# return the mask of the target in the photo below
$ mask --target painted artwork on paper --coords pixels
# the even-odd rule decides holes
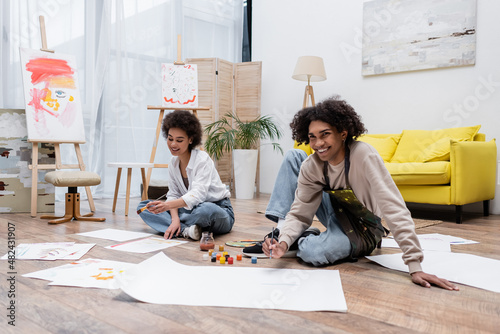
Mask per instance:
[[[31,206],[31,202],[32,172],[29,168],[32,156],[32,144],[27,142],[27,129],[25,111],[21,109],[0,109],[0,213],[21,213],[30,212]],[[54,212],[55,190],[53,185],[44,181],[44,176],[50,170],[39,170],[38,176],[37,195],[37,212],[42,213],[50,213]],[[44,164],[55,164],[54,145],[49,143],[39,143],[38,156],[39,163]]]
[[[169,107],[177,108],[182,107],[189,107],[194,108],[198,107],[198,86],[197,65],[178,65],[163,63],[162,66],[162,107]]]
[[[363,16],[362,74],[366,76],[398,72],[471,65],[475,65],[476,49],[476,0],[376,0],[364,3]]]
[[[28,137],[28,141],[49,142],[85,142],[84,128],[80,94],[78,88],[78,83],[75,57],[70,55],[54,54],[30,49],[20,48],[25,100]]]

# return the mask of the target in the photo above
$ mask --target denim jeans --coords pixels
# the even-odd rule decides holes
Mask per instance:
[[[191,211],[184,208],[179,208],[178,212],[180,220],[181,232],[187,227],[193,225],[199,225],[205,231],[210,231],[215,234],[224,234],[230,232],[234,224],[234,214],[230,199],[226,198],[216,202],[203,202],[196,206]],[[160,233],[164,233],[170,225],[172,221],[171,216],[169,211],[164,212],[157,214],[152,213],[147,210],[143,210],[140,215],[144,222]],[[144,200],[139,203],[138,210],[147,205],[151,200]]]
[[[304,238],[299,238],[297,256],[306,262],[317,266],[330,264],[348,257],[350,253],[351,246],[348,238],[342,230],[335,216],[328,194],[323,192],[321,203],[316,213],[317,218],[327,229],[319,235],[310,235]],[[279,218],[284,219],[286,215],[289,211],[294,200],[298,177],[302,162],[307,158],[307,154],[303,151],[298,149],[294,149],[287,152],[281,166],[265,213],[267,218],[277,223]]]

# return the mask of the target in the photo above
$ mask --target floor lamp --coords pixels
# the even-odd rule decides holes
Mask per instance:
[[[314,94],[313,93],[313,88],[310,84],[310,82],[317,81],[322,81],[326,80],[326,75],[323,60],[321,57],[313,56],[302,56],[298,58],[298,59],[292,78],[298,80],[303,81],[307,81],[307,85],[305,89],[303,104],[303,108],[306,108],[308,104],[310,97],[312,106],[315,106]]]

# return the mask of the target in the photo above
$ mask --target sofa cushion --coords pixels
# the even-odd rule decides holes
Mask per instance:
[[[449,141],[446,146],[446,139],[439,143],[440,146],[437,154],[430,154],[424,157],[423,153],[429,146],[434,144],[441,139],[446,138],[452,139],[457,141],[472,140],[480,128],[480,125],[475,126],[432,130],[404,130],[397,148],[390,162],[397,162],[401,163],[408,162],[416,162],[433,161],[447,158],[446,152],[443,153],[443,149],[449,152]],[[431,148],[430,153],[434,150]],[[429,159],[431,160],[424,160],[424,158]]]
[[[357,140],[367,143],[374,147],[380,155],[385,162],[390,161],[396,149],[400,139],[401,135],[395,135],[382,138],[377,137],[369,135],[361,135]]]
[[[385,163],[385,165],[397,185],[434,185],[449,184],[451,177],[451,163],[448,161],[436,161],[438,162],[418,163],[413,162],[407,163]]]

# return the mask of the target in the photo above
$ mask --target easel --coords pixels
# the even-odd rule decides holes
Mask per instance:
[[[178,108],[158,106],[154,106],[148,105],[146,110],[160,110],[160,111],[157,123],[156,132],[155,138],[149,162],[155,164],[150,168],[148,168],[147,176],[146,180],[148,185],[149,185],[153,168],[168,168],[168,164],[156,164],[154,163],[158,142],[161,131],[161,127],[164,116],[165,110],[173,110],[171,111],[180,110],[188,110],[192,111],[194,115],[198,118],[197,110],[210,110],[210,107],[199,107],[195,108],[183,107]],[[174,63],[174,65],[185,65],[185,63],[181,58],[181,35],[177,35],[177,59]]]
[[[38,180],[38,170],[57,169],[80,169],[81,171],[85,171],[85,165],[82,157],[81,150],[79,145],[85,143],[85,141],[80,141],[76,142],[72,141],[58,141],[36,140],[28,139],[28,142],[32,142],[32,163],[29,167],[32,171],[31,207],[31,216],[36,218],[37,210]],[[55,156],[55,164],[38,164],[38,145],[41,143],[49,143],[54,144]],[[62,164],[61,160],[60,145],[66,143],[74,144],[76,155],[77,156],[78,164]],[[54,50],[49,50],[47,47],[47,42],[46,38],[44,17],[40,15],[39,19],[40,23],[42,46],[41,51],[54,53]],[[85,187],[91,212],[95,212],[95,207],[90,188],[89,186]]]

